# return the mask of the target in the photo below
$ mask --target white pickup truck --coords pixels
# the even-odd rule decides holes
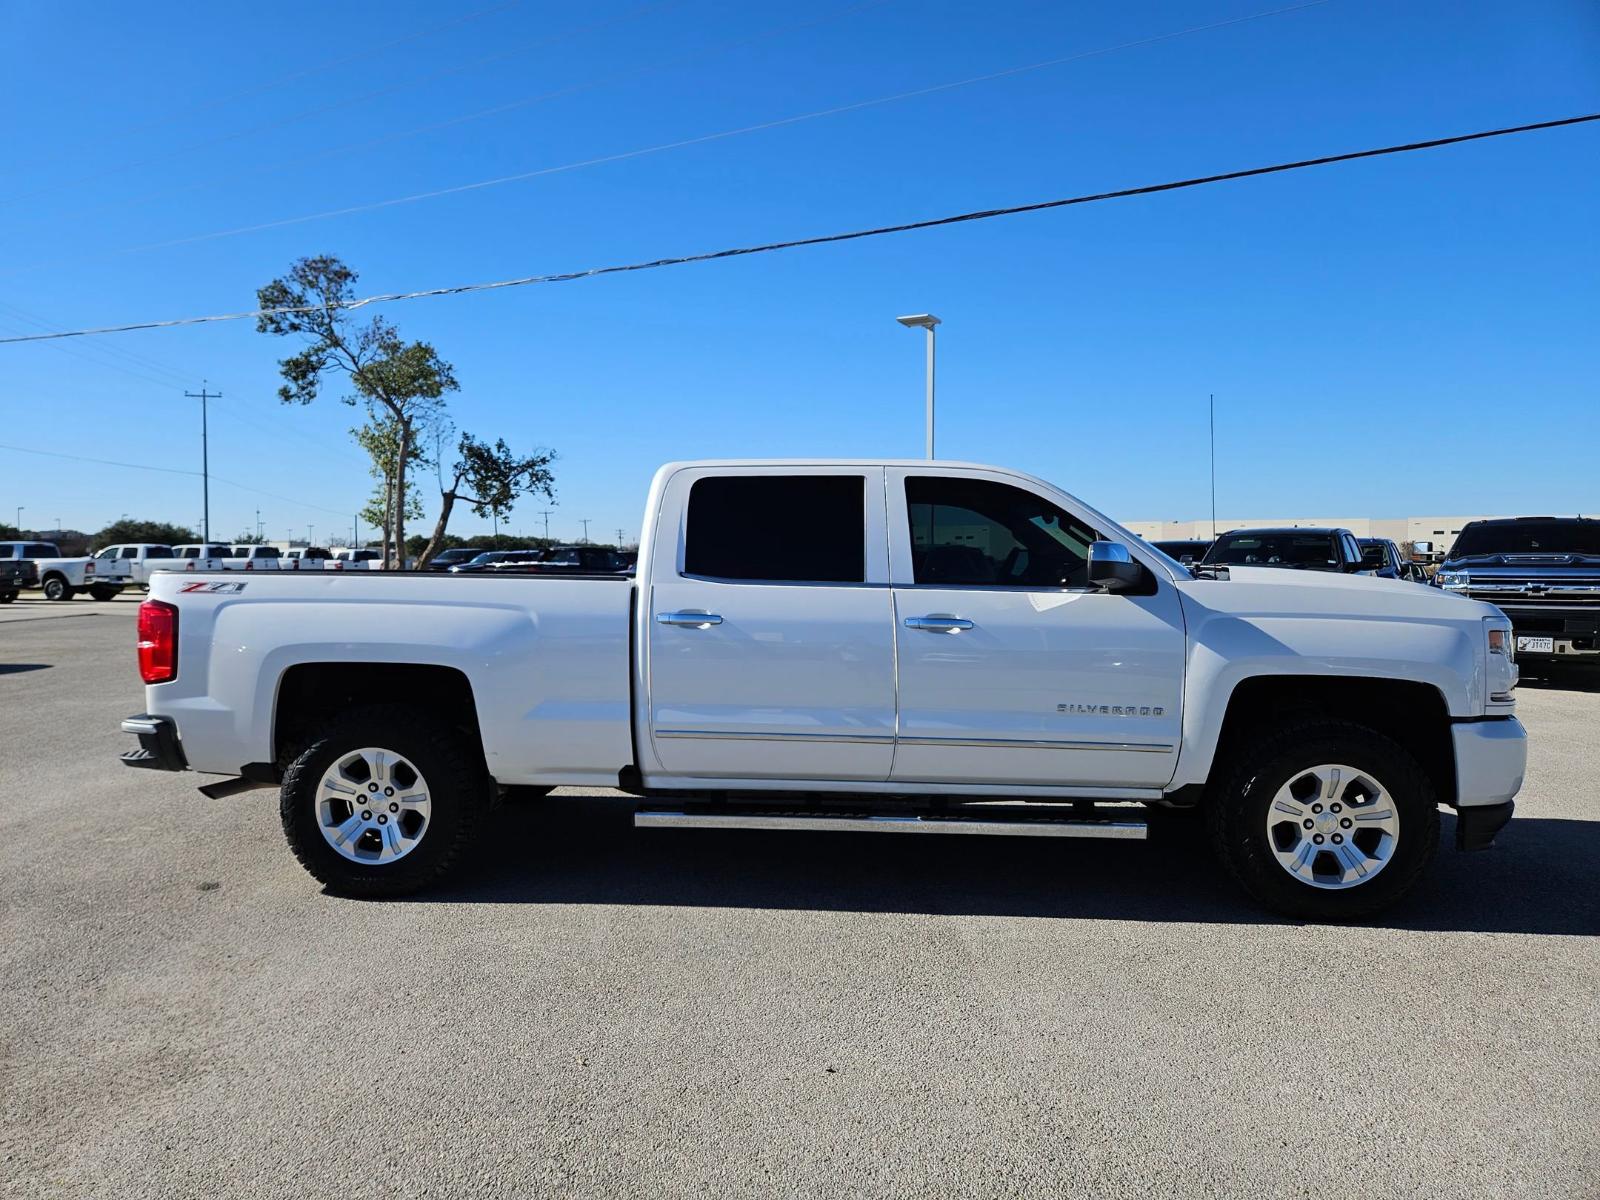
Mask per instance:
[[[186,544],[175,546],[147,543],[109,545],[96,554],[96,562],[131,571],[131,582],[148,587],[152,573],[166,571],[271,570],[279,567],[279,549],[269,545]]]
[[[99,602],[113,600],[132,580],[128,569],[117,562],[103,563],[87,556],[62,557],[55,543],[33,541],[0,542],[0,560],[31,560],[35,569],[34,580],[47,599],[53,601],[67,601],[83,591]]]
[[[1441,804],[1454,809],[1457,846],[1483,848],[1509,820],[1526,762],[1508,620],[1492,606],[1394,580],[1238,567],[1202,574],[1180,565],[1075,498],[1033,477],[991,467],[941,462],[689,462],[661,468],[649,493],[636,578],[417,573],[158,575],[139,617],[139,661],[148,710],[122,724],[140,743],[126,764],[234,776],[203,789],[211,796],[276,784],[288,843],[307,869],[335,893],[395,896],[434,882],[458,864],[503,789],[602,784],[638,795],[638,826],[1143,838],[1147,804],[1201,808],[1223,862],[1259,902],[1319,920],[1365,917],[1407,893],[1435,854]]]

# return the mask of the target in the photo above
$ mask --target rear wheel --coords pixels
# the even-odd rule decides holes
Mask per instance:
[[[1206,803],[1214,843],[1230,872],[1259,902],[1290,915],[1317,920],[1353,920],[1375,915],[1410,891],[1433,858],[1438,840],[1438,811],[1432,784],[1413,756],[1392,740],[1366,727],[1339,721],[1310,721],[1273,729],[1235,745],[1232,762],[1223,766],[1220,786]]]
[[[15,591],[0,592],[0,604],[9,604],[16,600],[19,593]]]
[[[68,584],[65,578],[59,575],[50,575],[44,581],[42,587],[45,598],[52,601],[67,601],[73,597],[74,591]]]
[[[463,858],[489,805],[489,781],[472,747],[460,732],[415,709],[398,705],[359,709],[339,719],[311,741],[288,765],[281,792],[280,817],[291,848],[308,871],[335,893],[358,897],[389,897],[414,892],[445,877]]]

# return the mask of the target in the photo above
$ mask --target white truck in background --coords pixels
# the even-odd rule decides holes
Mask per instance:
[[[32,560],[36,571],[34,586],[39,587],[50,601],[65,601],[85,592],[98,601],[111,601],[132,581],[131,572],[117,561],[104,562],[88,556],[63,557],[54,543],[38,541],[0,542],[0,560],[11,559]]]
[[[639,827],[1143,838],[1147,805],[1199,807],[1206,820],[1186,826],[1260,903],[1306,918],[1355,920],[1409,893],[1435,854],[1441,805],[1454,810],[1457,847],[1484,848],[1510,819],[1526,761],[1509,621],[1493,606],[1395,580],[1242,567],[1189,569],[1041,479],[993,467],[945,462],[686,462],[661,468],[649,493],[636,575],[548,576],[415,572],[156,575],[138,621],[146,711],[122,723],[140,741],[126,765],[227,775],[207,795],[277,785],[283,829],[298,860],[332,892],[360,896],[403,895],[455,870],[504,789],[598,784],[635,794]]]
[[[169,545],[149,543],[133,543],[108,546],[96,554],[97,563],[113,563],[131,571],[131,581],[148,588],[152,574],[163,571],[270,570],[278,569],[280,552],[275,546],[251,544],[233,546],[219,543]]]

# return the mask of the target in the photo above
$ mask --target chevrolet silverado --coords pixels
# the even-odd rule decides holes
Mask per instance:
[[[1258,902],[1305,918],[1350,919],[1371,915],[1410,891],[1436,852],[1440,805],[1454,810],[1457,847],[1484,848],[1509,819],[1526,764],[1509,621],[1493,606],[1395,580],[1243,566],[1187,569],[1071,495],[1035,478],[993,467],[942,462],[757,461],[668,464],[649,490],[637,575],[541,576],[407,572],[343,574],[157,574],[139,616],[138,655],[147,711],[122,724],[140,742],[125,764],[230,776],[201,790],[212,796],[276,785],[288,845],[312,875],[337,894],[384,897],[417,890],[457,868],[504,790],[599,784],[638,796],[635,824],[656,827],[1143,838],[1147,805],[1200,808],[1221,862]]]

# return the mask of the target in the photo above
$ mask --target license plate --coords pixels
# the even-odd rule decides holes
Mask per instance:
[[[1542,653],[1554,653],[1554,637],[1519,636],[1515,639],[1517,652]]]

